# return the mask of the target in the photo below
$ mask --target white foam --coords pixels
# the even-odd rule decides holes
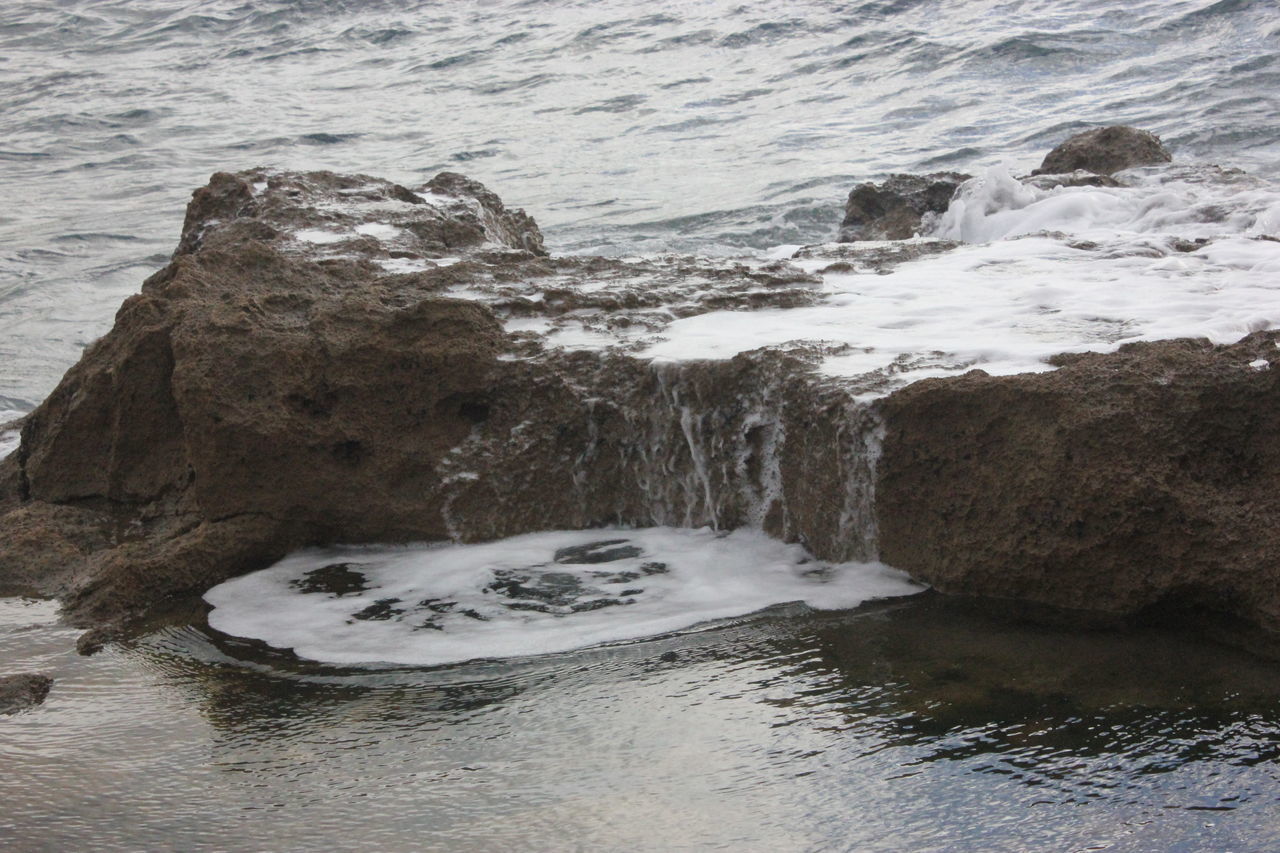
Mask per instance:
[[[20,443],[20,432],[16,430],[0,431],[0,459],[5,458],[16,450]]]
[[[379,663],[434,665],[477,659],[551,653],[681,631],[708,622],[747,615],[776,604],[801,601],[816,609],[845,609],[874,598],[908,595],[922,590],[901,573],[878,563],[827,564],[811,560],[803,549],[746,529],[719,535],[707,529],[651,528],[537,533],[485,544],[315,550],[296,553],[271,568],[221,584],[204,595],[212,607],[210,626],[231,635],[258,639],[306,658],[338,664]],[[303,591],[317,576],[307,574],[340,563],[363,576],[366,589]],[[574,562],[558,550],[605,542],[594,550],[633,549],[603,563]]]
[[[415,191],[415,195],[424,202],[435,207],[447,206],[458,203],[464,200],[454,196],[438,193],[431,191],[420,191]]]
[[[827,357],[822,370],[830,375],[850,377],[876,371],[892,378],[876,393],[885,393],[908,382],[980,368],[994,375],[1049,370],[1045,360],[1058,352],[1109,351],[1128,341],[1204,336],[1217,343],[1231,343],[1251,332],[1280,325],[1280,242],[1255,238],[1257,230],[1272,227],[1280,191],[1238,177],[1199,183],[1176,176],[1136,176],[1134,187],[1035,189],[995,170],[966,186],[931,236],[979,242],[899,265],[886,274],[836,272],[824,274],[825,301],[815,306],[754,311],[720,311],[679,319],[661,332],[665,339],[643,351],[656,360],[725,359],[754,348],[805,342],[852,347],[852,351]],[[796,263],[817,270],[830,261],[809,258]]]
[[[315,244],[329,244],[343,241],[349,239],[349,235],[344,233],[317,229],[308,229],[295,232],[293,236],[298,240]]]
[[[415,258],[388,258],[374,259],[376,263],[389,273],[404,274],[419,272],[439,267],[449,266],[459,262],[461,258],[450,257],[437,259]]]
[[[552,329],[551,321],[547,318],[536,316],[512,317],[504,320],[504,328],[506,332],[511,333],[527,332],[542,335],[548,334]],[[462,288],[455,288],[448,292],[449,296],[457,298],[475,298],[470,295],[472,292]]]
[[[1202,172],[1161,171],[1129,176],[1127,185],[1116,187],[1061,187],[1045,190],[1021,183],[1002,167],[992,167],[983,175],[966,182],[931,232],[933,237],[974,242],[984,242],[1046,231],[1061,231],[1083,238],[1113,239],[1117,234],[1160,234],[1190,238],[1261,233],[1272,227],[1280,201],[1276,189],[1252,180],[1215,178]]]
[[[393,240],[399,237],[403,233],[403,229],[385,223],[373,222],[366,222],[355,227],[355,232],[361,235],[373,237],[378,240]]]
[[[419,272],[432,268],[432,264],[424,259],[396,258],[375,259],[376,263],[389,273],[404,274]]]
[[[17,449],[20,443],[20,430],[0,430],[0,460],[6,457]],[[6,409],[0,408],[0,425],[6,424],[25,416],[26,412],[14,409]]]

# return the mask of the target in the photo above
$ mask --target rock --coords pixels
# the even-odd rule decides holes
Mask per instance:
[[[11,714],[42,704],[46,697],[53,682],[51,677],[38,674],[20,674],[14,675],[0,676],[0,715]]]
[[[369,177],[256,171],[218,175],[194,195],[174,259],[122,305],[110,334],[91,345],[50,396],[23,421],[21,448],[0,463],[0,589],[58,596],[73,623],[107,629],[86,639],[86,651],[133,619],[180,603],[228,578],[269,564],[297,547],[332,543],[486,539],[549,528],[586,527],[611,522],[738,525],[750,522],[770,471],[759,469],[743,483],[732,468],[697,473],[691,440],[748,459],[766,447],[772,427],[751,420],[769,393],[810,422],[811,398],[827,393],[816,383],[790,382],[785,393],[775,390],[781,372],[805,363],[784,354],[661,371],[620,351],[564,353],[544,346],[537,334],[506,335],[498,317],[536,317],[553,328],[563,319],[649,334],[678,317],[725,308],[810,304],[820,298],[820,279],[784,262],[753,265],[675,257],[632,263],[599,258],[546,258],[533,220],[508,210],[482,186],[459,176],[441,175],[417,192]],[[844,435],[836,400],[821,419],[831,452],[860,456],[858,434]],[[838,506],[815,521],[810,536],[836,546],[841,519]],[[831,463],[796,489],[834,484]],[[799,523],[776,512],[771,528],[785,534]],[[446,295],[462,285],[468,300]],[[699,409],[681,420],[691,398]]]
[[[881,184],[865,183],[854,188],[848,198],[838,240],[843,243],[871,240],[898,240],[907,239],[917,234],[926,215],[944,213],[957,189],[970,176],[952,172],[940,172],[922,176],[895,173]]]
[[[1057,372],[994,377],[975,371],[951,380],[924,380],[886,399],[882,413],[887,426],[876,496],[882,559],[949,593],[1042,603],[1059,607],[1131,615],[1159,605],[1229,614],[1280,632],[1280,498],[1273,487],[1280,470],[1280,374],[1256,365],[1277,361],[1277,332],[1255,334],[1234,346],[1216,347],[1199,339],[1130,344],[1115,353],[1062,356]]]
[[[1045,174],[1037,173],[1019,180],[1023,183],[1045,191],[1061,187],[1079,187],[1083,186],[1102,187],[1117,187],[1122,186],[1120,182],[1108,175],[1098,174],[1082,169],[1078,169],[1074,171],[1061,174]]]
[[[1087,131],[1074,135],[1051,151],[1044,159],[1040,167],[1033,171],[1032,175],[1069,173],[1080,170],[1106,175],[1133,167],[1169,163],[1172,157],[1154,133],[1125,126],[1112,126]]]
[[[1280,473],[1280,392],[1272,364],[1280,335],[1260,333],[1230,348],[1189,340],[1132,345],[1112,354],[1062,357],[1057,372],[1003,377],[980,374],[916,383],[868,408],[856,396],[885,389],[886,376],[836,382],[813,370],[828,348],[816,344],[763,348],[726,360],[656,364],[629,354],[676,318],[719,309],[809,305],[821,298],[819,279],[793,265],[669,257],[641,261],[545,257],[534,222],[462,176],[442,175],[417,191],[363,176],[255,171],[217,175],[194,196],[175,258],[122,305],[111,333],[89,347],[53,393],[23,421],[21,447],[0,462],[0,591],[59,596],[70,619],[89,628],[83,652],[120,637],[142,616],[164,617],[222,580],[266,566],[294,548],[351,542],[480,541],[533,531],[610,525],[755,526],[830,560],[869,559],[879,556],[945,591],[1129,616],[1159,605],[1211,609],[1280,633],[1280,501],[1269,489]],[[919,241],[908,248],[819,247],[798,254],[807,265],[828,257],[867,274],[955,244]],[[559,349],[550,341],[559,329],[607,336],[617,344],[591,351]],[[602,537],[597,552],[559,555],[566,560],[607,559],[620,544]],[[366,617],[391,613],[390,599]]]
[[[894,242],[883,245],[867,246],[845,243],[833,243],[805,246],[795,252],[792,258],[804,260],[828,260],[844,266],[833,269],[829,266],[822,271],[889,273],[899,265],[927,256],[949,252],[962,245],[959,241],[930,239],[908,242]]]

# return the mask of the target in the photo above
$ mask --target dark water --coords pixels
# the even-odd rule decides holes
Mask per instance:
[[[1002,161],[1026,169],[1069,133],[1096,123],[1126,122],[1158,131],[1183,162],[1218,161],[1273,175],[1280,160],[1280,10],[1273,0],[880,0],[817,2],[494,0],[490,2],[386,2],[382,0],[7,0],[0,11],[0,224],[0,403],[23,409],[42,399],[85,344],[105,331],[118,304],[173,249],[188,194],[214,171],[265,165],[372,173],[414,185],[447,168],[478,178],[539,219],[554,250],[622,252],[685,249],[707,252],[827,240],[839,221],[841,200],[853,183],[891,170],[970,169]]]
[[[18,632],[49,609],[6,604],[3,650],[26,666],[53,668],[59,678],[44,708],[0,720],[1,842],[13,849],[331,850],[684,850],[688,849],[945,851],[1046,850],[1268,851],[1280,846],[1280,669],[1247,656],[1168,631],[1078,632],[1020,624],[927,596],[834,616],[785,611],[707,631],[563,655],[433,669],[339,670],[307,665],[193,628],[165,630],[89,659],[68,651],[73,631]]]

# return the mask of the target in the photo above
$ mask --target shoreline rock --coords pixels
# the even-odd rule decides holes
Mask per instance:
[[[893,174],[881,184],[865,183],[856,186],[849,194],[845,207],[845,215],[840,227],[838,243],[885,240],[905,240],[917,235],[928,217],[944,213],[960,185],[972,176],[953,172],[939,172],[926,175]]]
[[[122,305],[111,333],[92,345],[43,404],[23,419],[20,449],[0,462],[0,593],[56,595],[73,623],[96,629],[86,650],[121,628],[303,547],[352,542],[478,541],[545,529],[605,525],[755,526],[833,561],[876,556],[946,592],[1129,617],[1160,607],[1213,611],[1280,633],[1276,526],[1280,505],[1264,488],[1280,473],[1280,393],[1271,366],[1280,336],[1262,332],[1228,348],[1184,340],[1129,345],[1114,353],[1061,356],[1055,373],[991,377],[980,372],[916,383],[868,405],[855,400],[862,389],[819,375],[820,346],[764,348],[723,361],[654,364],[630,354],[674,319],[720,309],[809,305],[820,298],[817,278],[783,261],[755,264],[675,257],[638,261],[547,257],[535,222],[463,176],[443,175],[416,191],[366,176],[254,171],[217,175],[194,195],[174,259]],[[889,247],[823,246],[796,255],[871,273],[956,244],[917,240]],[[619,340],[608,350],[564,350],[546,343],[566,316]]]
[[[1032,175],[1072,173],[1079,170],[1107,176],[1122,170],[1140,166],[1157,165],[1171,162],[1172,157],[1159,138],[1153,133],[1126,126],[1111,126],[1090,130],[1074,135],[1053,149],[1044,159],[1040,167],[1033,171]]]
[[[1153,608],[1232,614],[1272,632],[1280,632],[1280,538],[1274,531],[1280,503],[1271,486],[1280,470],[1279,332],[1259,332],[1230,347],[1185,339],[1126,345],[1116,353],[1060,356],[1058,371],[994,378],[977,371],[953,379],[920,381],[885,399],[882,411],[887,427],[876,497],[882,559],[945,592],[1130,616]]]
[[[43,703],[53,683],[53,678],[40,674],[20,674],[0,676],[0,715],[10,715],[37,706]]]

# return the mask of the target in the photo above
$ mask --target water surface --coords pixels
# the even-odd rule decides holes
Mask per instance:
[[[0,759],[5,763],[0,839],[14,849],[322,850],[351,845],[388,850],[686,850],[725,847],[753,850],[1273,850],[1280,841],[1280,670],[1241,653],[1157,628],[1119,634],[1029,626],[927,595],[836,614],[783,610],[693,633],[558,655],[438,668],[339,669],[310,664],[196,627],[168,628],[87,659],[73,655],[71,631],[23,628],[49,619],[50,608],[5,600],[0,648],[13,667],[51,669],[58,679],[44,707],[0,720]]]

